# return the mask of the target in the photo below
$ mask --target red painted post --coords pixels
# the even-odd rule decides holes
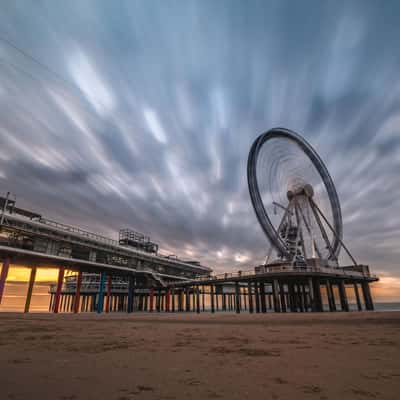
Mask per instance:
[[[150,298],[149,311],[151,312],[153,311],[154,301],[154,288],[152,288],[154,287],[150,288]]]
[[[83,271],[79,270],[77,279],[77,283],[75,296],[74,303],[74,313],[78,313],[79,309],[80,298],[80,294],[82,279],[82,272]]]
[[[105,307],[105,311],[107,314],[110,310],[110,304],[111,290],[112,278],[110,274],[108,277],[107,285],[106,302]]]
[[[55,297],[54,309],[54,313],[58,313],[59,309],[61,292],[62,288],[63,281],[64,277],[65,268],[63,267],[62,266],[59,270],[57,286]]]
[[[165,311],[168,312],[170,311],[170,289],[168,288],[166,292],[166,298]]]
[[[2,300],[5,285],[7,276],[8,275],[10,259],[7,257],[3,259],[3,264],[0,277],[0,305]]]

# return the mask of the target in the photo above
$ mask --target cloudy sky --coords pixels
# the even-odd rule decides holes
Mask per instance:
[[[389,286],[400,288],[399,248],[400,226],[399,204],[400,140],[400,53],[398,42],[400,35],[400,6],[398,2],[278,1],[61,1],[35,2],[3,0],[0,18],[0,183],[2,192],[9,190],[16,194],[18,204],[42,212],[45,216],[115,237],[120,227],[131,227],[150,235],[164,249],[186,258],[196,258],[217,270],[244,269],[263,260],[267,250],[267,242],[258,224],[249,199],[246,178],[246,161],[251,144],[259,134],[275,126],[284,126],[303,134],[315,147],[325,162],[335,182],[342,206],[345,239],[359,262],[370,264]]]

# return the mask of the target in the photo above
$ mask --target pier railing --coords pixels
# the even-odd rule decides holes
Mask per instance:
[[[245,277],[257,276],[262,274],[273,273],[283,273],[287,272],[302,273],[321,273],[335,275],[339,274],[351,277],[359,276],[361,278],[376,278],[376,275],[370,273],[367,266],[358,266],[365,268],[356,269],[352,269],[349,267],[333,267],[311,266],[299,266],[284,265],[280,266],[260,266],[256,272],[254,268],[248,270],[205,276],[199,276],[193,280],[198,281],[223,280],[235,279]]]

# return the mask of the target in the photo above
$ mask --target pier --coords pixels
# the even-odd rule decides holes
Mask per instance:
[[[244,271],[214,275],[211,269],[195,261],[182,260],[173,255],[164,255],[158,251],[158,244],[151,242],[150,238],[131,230],[122,229],[118,241],[74,227],[46,219],[42,215],[15,207],[15,202],[7,198],[0,198],[0,206],[3,210],[0,222],[0,257],[2,264],[0,279],[0,303],[3,293],[10,264],[26,266],[31,269],[24,311],[29,312],[37,267],[58,268],[58,280],[49,289],[50,296],[49,311],[56,313],[63,312],[130,312],[233,312],[240,313],[349,311],[348,292],[353,292],[358,310],[374,310],[369,284],[379,279],[364,265],[333,267],[318,264],[318,260],[308,260],[306,265],[294,265],[288,262],[260,266]]]

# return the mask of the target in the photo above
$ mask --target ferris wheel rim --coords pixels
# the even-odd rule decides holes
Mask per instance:
[[[327,168],[318,154],[312,146],[301,136],[295,132],[285,128],[276,127],[271,129],[257,137],[252,146],[248,157],[247,168],[248,187],[251,201],[259,223],[264,232],[271,242],[271,245],[281,252],[285,257],[290,257],[290,253],[271,221],[265,208],[260,192],[256,173],[258,156],[263,145],[269,140],[276,138],[283,138],[297,144],[316,169],[327,191],[332,212],[333,225],[335,232],[331,245],[331,251],[327,259],[337,259],[340,249],[343,233],[341,209],[339,200],[335,186]]]

